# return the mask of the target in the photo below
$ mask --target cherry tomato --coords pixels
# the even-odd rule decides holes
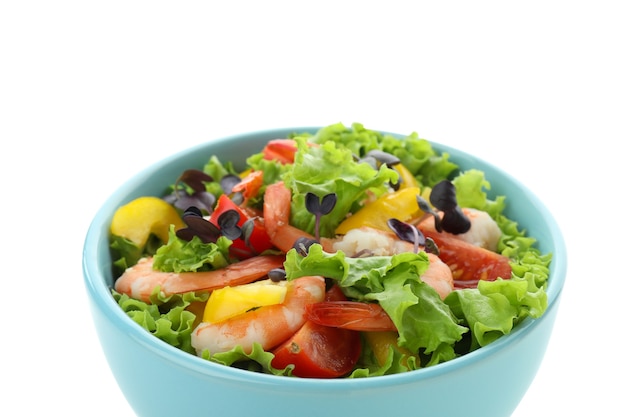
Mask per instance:
[[[249,240],[250,246],[247,246],[243,239],[236,239],[231,246],[231,255],[240,259],[244,259],[258,254],[273,247],[270,240],[263,223],[257,218],[250,216],[250,211],[240,207],[235,203],[226,195],[222,194],[219,198],[212,214],[209,219],[210,222],[219,227],[218,220],[220,215],[229,210],[234,210],[239,213],[240,219],[237,225],[242,226],[250,217],[254,219],[254,226]]]
[[[273,367],[281,369],[290,364],[294,365],[293,375],[300,377],[315,378],[334,378],[345,376],[354,368],[361,352],[361,340],[359,332],[320,325],[307,321],[292,337],[272,351],[275,356],[272,362]]]
[[[447,264],[450,268],[457,287],[475,287],[479,280],[494,280],[499,277],[506,279],[511,278],[511,270],[510,261],[507,257],[484,248],[476,246],[462,240],[436,232],[424,230],[424,235],[433,239],[439,250],[439,256],[443,262]]]

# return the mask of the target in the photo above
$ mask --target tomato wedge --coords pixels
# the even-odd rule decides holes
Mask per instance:
[[[431,237],[438,247],[440,259],[450,267],[456,286],[460,288],[475,287],[480,280],[494,280],[500,277],[508,280],[511,276],[511,268],[510,261],[507,257],[484,248],[476,246],[462,240],[434,231],[424,230],[423,232],[426,237]]]
[[[219,198],[213,212],[208,220],[219,228],[218,219],[220,215],[229,210],[234,210],[239,213],[240,219],[237,225],[241,226],[247,221],[253,217],[254,225],[249,241],[249,246],[241,239],[236,239],[231,246],[231,255],[239,259],[245,259],[259,254],[273,247],[263,223],[260,219],[250,216],[248,211],[241,208],[226,195],[222,194]]]
[[[275,356],[272,362],[273,367],[281,369],[290,364],[294,364],[293,375],[300,377],[313,378],[335,378],[347,375],[355,366],[361,352],[361,339],[359,333],[354,331],[319,325],[308,320],[292,337],[272,351]]]
[[[276,355],[271,365],[277,368],[283,368],[290,364],[296,365],[293,371],[294,376],[314,378],[334,378],[346,375],[353,369],[361,353],[361,339],[359,333],[355,331],[325,326],[307,321],[304,326],[289,339],[272,352]],[[334,284],[326,292],[325,301],[343,301],[347,299],[339,286]]]

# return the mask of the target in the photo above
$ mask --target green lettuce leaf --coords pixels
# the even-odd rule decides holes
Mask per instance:
[[[401,162],[416,178],[421,185],[431,187],[440,181],[448,178],[454,172],[458,170],[458,166],[450,161],[448,153],[438,154],[427,140],[421,138],[414,132],[407,136],[399,138],[393,135],[367,129],[361,123],[353,123],[350,127],[337,123],[322,128],[308,139],[312,142],[321,144],[331,141],[342,147],[348,149],[355,155],[362,157],[372,150],[380,150],[394,155],[399,158]]]
[[[163,243],[156,235],[152,234],[149,237],[145,245],[141,247],[136,244],[129,239],[111,234],[109,239],[112,259],[113,261],[114,270],[119,276],[129,267],[134,265],[143,257],[154,255],[163,244]]]
[[[461,173],[451,181],[455,184],[457,201],[458,205],[462,207],[473,208],[487,212],[492,218],[497,219],[502,213],[505,208],[505,196],[499,196],[494,200],[488,199],[487,192],[491,187],[490,183],[486,180],[483,172],[475,169],[471,169]]]
[[[143,255],[143,249],[129,239],[120,236],[110,235],[110,246],[114,259],[113,264],[116,273],[121,274],[129,267],[135,265]]]
[[[508,280],[498,279],[494,281],[480,281],[477,288],[458,290],[451,293],[445,300],[454,313],[458,317],[470,328],[472,339],[470,350],[487,345],[502,336],[510,333],[513,328],[527,317],[538,318],[545,312],[548,303],[545,285],[548,274],[548,265],[551,259],[550,255],[540,255],[533,251],[527,253],[521,262],[512,265],[513,271],[512,277]]]
[[[292,192],[291,224],[300,229],[312,234],[315,230],[315,216],[306,210],[305,197],[308,192],[312,192],[320,198],[328,194],[335,193],[338,197],[338,201],[331,213],[322,217],[320,225],[320,235],[326,237],[332,237],[336,228],[354,206],[365,199],[369,192],[379,196],[386,191],[389,183],[395,183],[399,180],[397,172],[384,165],[377,169],[366,163],[360,163],[354,160],[352,152],[345,148],[336,146],[335,142],[327,142],[317,146],[308,146],[305,137],[297,137],[298,149],[292,169],[284,172],[283,177],[285,184]]]
[[[209,159],[209,160],[205,165],[203,171],[212,177],[213,181],[205,184],[207,192],[212,193],[216,199],[224,192],[221,187],[220,180],[225,176],[231,174],[237,174],[231,162],[226,163],[222,163],[217,156],[213,155]]]
[[[212,354],[207,350],[202,351],[200,357],[207,360],[227,366],[231,366],[252,371],[265,373],[282,376],[290,376],[293,369],[293,365],[289,365],[284,369],[274,368],[271,364],[274,357],[273,353],[265,351],[259,343],[254,343],[251,353],[246,353],[241,346],[237,346],[229,351]]]
[[[205,302],[208,298],[208,294],[191,292],[178,295],[164,296],[157,286],[151,295],[151,302],[147,303],[130,297],[112,290],[112,294],[117,303],[130,318],[156,337],[171,345],[191,354],[195,354],[195,350],[191,345],[191,337],[197,318],[195,314],[186,309],[192,302]]]
[[[223,236],[219,237],[216,242],[205,243],[196,235],[189,241],[184,240],[177,237],[173,226],[170,226],[168,243],[160,247],[154,256],[153,268],[165,272],[191,272],[215,270],[223,267],[229,264],[229,248],[232,243],[232,241]]]

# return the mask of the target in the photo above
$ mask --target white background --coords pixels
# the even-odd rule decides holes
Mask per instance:
[[[360,122],[371,128],[407,134],[416,130],[421,137],[467,150],[510,171],[542,198],[560,223],[568,245],[569,273],[554,333],[539,374],[513,417],[564,415],[624,416],[624,331],[623,206],[616,201],[624,195],[622,146],[626,138],[625,17],[617,1],[590,1],[342,2],[307,2],[17,1],[0,3],[0,133],[2,185],[0,275],[2,292],[1,373],[7,386],[0,394],[2,406],[13,415],[53,414],[126,417],[133,415],[108,369],[93,328],[82,281],[81,252],[86,229],[100,204],[126,179],[152,163],[182,149],[226,135],[266,128]]]

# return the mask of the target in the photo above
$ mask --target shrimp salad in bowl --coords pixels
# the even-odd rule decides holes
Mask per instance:
[[[341,123],[275,138],[245,159],[245,166],[238,166],[218,155],[207,155],[204,166],[188,168],[178,176],[161,196],[141,196],[117,208],[110,225],[110,244],[116,278],[111,292],[119,307],[134,321],[160,340],[188,353],[219,364],[275,375],[308,378],[364,378],[414,371],[446,362],[475,351],[510,333],[521,322],[541,317],[549,305],[546,291],[552,254],[539,251],[536,240],[505,214],[506,196],[489,197],[490,182],[483,171],[461,168],[444,152],[437,152],[431,143],[414,133],[403,137],[368,129],[357,123],[347,127]]]

